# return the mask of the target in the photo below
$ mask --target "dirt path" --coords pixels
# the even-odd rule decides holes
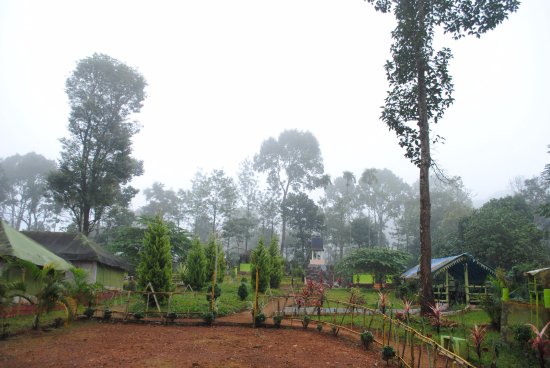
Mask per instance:
[[[386,365],[380,359],[378,352],[372,351],[366,352],[350,341],[311,331],[288,329],[233,327],[191,327],[125,324],[117,323],[79,322],[69,327],[49,332],[28,333],[0,342],[0,366],[5,368],[26,367],[159,367],[321,367],[381,367]]]

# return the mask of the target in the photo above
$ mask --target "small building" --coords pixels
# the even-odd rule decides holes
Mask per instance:
[[[88,280],[91,284],[97,282],[108,288],[122,289],[125,275],[129,271],[130,267],[123,259],[114,255],[84,235],[80,233],[48,232],[23,232],[28,236],[48,249],[60,257],[71,262],[74,266],[84,269],[88,271]]]
[[[326,264],[323,243],[323,239],[320,237],[313,237],[311,243],[311,256],[309,264],[311,265],[322,266]]]
[[[487,293],[486,281],[489,276],[494,276],[495,273],[493,269],[483,264],[466,252],[460,255],[441,258],[435,258],[431,260],[432,285],[435,298],[437,302],[444,303],[463,303],[467,304],[480,302],[481,296]],[[401,275],[401,278],[410,281],[419,279],[419,264]]]
[[[8,267],[8,263],[10,259],[17,259],[29,262],[39,267],[49,264],[53,265],[54,269],[61,271],[69,271],[73,266],[64,259],[58,256],[40,244],[13,228],[3,221],[0,220],[0,276],[11,282],[17,282],[21,281],[25,283],[28,292],[32,293],[38,290],[38,286],[35,281],[31,279],[26,275],[25,270],[19,267]]]

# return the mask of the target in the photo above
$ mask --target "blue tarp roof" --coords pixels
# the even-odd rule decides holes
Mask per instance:
[[[463,254],[441,258],[433,258],[431,261],[431,270],[433,277],[439,273],[452,268],[457,271],[462,271],[453,266],[460,264],[469,263],[469,273],[476,278],[480,279],[489,274],[494,275],[494,270],[478,261],[474,257],[467,253],[463,253]],[[419,265],[418,265],[401,274],[401,278],[408,279],[419,279]]]

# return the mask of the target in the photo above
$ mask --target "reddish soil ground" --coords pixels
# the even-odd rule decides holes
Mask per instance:
[[[379,349],[374,348],[367,352],[360,348],[359,341],[317,332],[311,328],[307,330],[286,328],[278,329],[271,328],[227,327],[218,326],[208,327],[170,326],[88,322],[77,322],[68,327],[47,332],[29,332],[0,342],[0,367],[185,367],[385,367],[386,363],[380,360]]]

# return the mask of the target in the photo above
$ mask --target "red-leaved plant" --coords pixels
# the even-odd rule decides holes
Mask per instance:
[[[545,335],[547,330],[550,325],[550,322],[549,322],[539,331],[535,325],[529,324],[531,328],[535,335],[535,337],[530,340],[532,348],[538,352],[539,363],[541,368],[545,368],[545,355],[550,349],[550,341]]]
[[[387,306],[389,306],[390,302],[389,301],[389,297],[388,293],[386,293],[378,292],[379,299],[378,304],[379,302],[379,308],[382,313],[385,314]]]
[[[433,316],[435,324],[437,331],[438,335],[440,333],[441,319],[442,314],[443,310],[443,304],[437,303],[435,305],[431,305],[429,306],[432,311]]]
[[[412,301],[405,299],[403,299],[404,310],[406,317],[407,323],[409,323],[410,311],[412,307]]]
[[[486,327],[480,327],[475,324],[471,332],[471,336],[476,352],[478,356],[479,360],[481,360],[481,346],[486,336]]]

